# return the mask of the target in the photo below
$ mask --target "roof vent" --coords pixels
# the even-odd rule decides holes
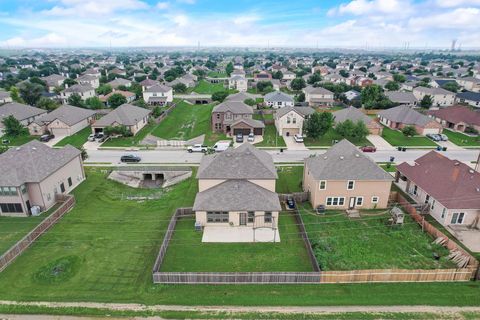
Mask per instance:
[[[459,162],[455,162],[454,165],[455,166],[459,166],[461,164]]]
[[[344,158],[344,156],[340,156],[340,160],[343,160]]]
[[[355,157],[358,158],[361,156],[359,154],[355,154]]]
[[[469,173],[473,174],[475,172],[472,168],[471,170],[470,168]]]
[[[37,148],[36,147],[32,147],[32,150],[37,150]]]

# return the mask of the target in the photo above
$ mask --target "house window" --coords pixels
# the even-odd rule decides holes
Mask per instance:
[[[70,176],[68,179],[68,184],[70,188],[72,185],[72,180]]]
[[[362,206],[363,204],[363,197],[357,197],[356,200],[356,205],[358,206]]]
[[[16,196],[17,194],[17,189],[14,187],[1,187],[0,190],[0,195],[5,196]]]
[[[295,124],[296,124],[296,120],[295,116],[292,120],[292,123]]]
[[[248,218],[247,222],[249,223],[253,223],[254,222],[255,212],[251,211],[249,211],[248,214]]]
[[[435,205],[435,200],[432,200],[431,206],[431,210],[433,210]]]
[[[22,194],[25,194],[27,191],[26,187],[27,186],[23,185],[20,187]]]
[[[267,223],[271,223],[272,221],[272,213],[270,212],[265,212],[264,218],[264,222]]]
[[[326,185],[327,183],[325,180],[321,180],[319,184],[319,188],[320,190],[324,190],[326,189]]]
[[[287,124],[290,124],[291,122],[291,121],[290,117],[287,117]]]
[[[50,201],[51,200],[51,196],[49,192],[47,195],[47,201]]]
[[[416,195],[417,195],[418,188],[417,185],[415,185],[413,190],[413,194]]]
[[[425,198],[425,204],[429,203],[430,196],[427,194]]]
[[[344,204],[345,198],[343,197],[327,197],[327,201],[326,202],[327,206],[343,206]]]
[[[212,223],[228,223],[229,221],[229,213],[227,212],[207,212],[207,222]]]
[[[220,114],[218,112],[216,115],[217,120],[218,119],[220,119]]]
[[[19,203],[2,203],[1,205],[0,203],[0,208],[3,213],[22,213],[23,211],[22,205]]]
[[[349,180],[347,184],[347,190],[353,190],[354,188],[355,181],[351,180]]]
[[[65,188],[64,183],[61,183],[60,186],[61,193],[64,193],[65,192]]]
[[[446,210],[446,208],[443,208],[441,216],[442,219],[445,218]]]
[[[379,197],[377,196],[373,196],[371,200],[372,203],[378,203],[379,201]]]
[[[461,224],[463,223],[465,214],[462,212],[460,213],[453,213],[452,219],[451,220],[451,224]]]

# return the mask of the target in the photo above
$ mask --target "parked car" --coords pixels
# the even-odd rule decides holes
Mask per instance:
[[[192,146],[189,146],[187,149],[187,150],[189,153],[196,152],[201,152],[206,153],[208,150],[208,146],[200,144],[196,144]]]
[[[240,133],[236,135],[236,142],[239,143],[243,143],[244,141],[244,139],[243,134]]]
[[[141,161],[141,158],[138,156],[132,154],[129,154],[121,156],[121,162],[135,162],[137,163]]]
[[[295,142],[299,143],[303,143],[304,141],[303,136],[300,134],[295,134],[294,137]]]
[[[376,147],[372,146],[364,146],[360,148],[363,152],[376,152]]]
[[[434,141],[439,142],[437,141],[442,141],[441,136],[438,134],[427,134],[426,136]]]
[[[254,142],[255,138],[254,134],[252,133],[251,132],[248,136],[247,141],[250,142]]]
[[[293,198],[289,197],[288,199],[287,197],[286,203],[289,209],[295,209],[295,202]]]
[[[45,134],[40,137],[40,141],[45,142],[47,142],[55,138],[56,137],[52,134]]]
[[[442,141],[448,141],[448,136],[447,136],[444,134],[439,134],[440,137]]]
[[[89,135],[87,140],[91,142],[95,141],[95,135],[93,134],[91,134]]]

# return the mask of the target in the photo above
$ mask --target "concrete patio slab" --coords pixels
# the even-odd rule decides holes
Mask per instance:
[[[254,229],[250,227],[212,226],[208,226],[204,228],[203,233],[202,242],[223,243],[241,243],[264,242],[280,242],[280,236],[278,230],[274,230],[269,228],[259,228],[254,231]]]
[[[451,225],[447,226],[447,230],[466,246],[469,250],[473,252],[480,253],[480,230],[472,229],[465,226],[459,226]]]

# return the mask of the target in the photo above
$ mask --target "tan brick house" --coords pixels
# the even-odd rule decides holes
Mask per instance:
[[[256,135],[263,135],[265,126],[263,122],[258,120],[253,119],[253,108],[240,101],[233,101],[227,100],[213,108],[211,118],[212,131],[235,135],[240,134],[247,135],[252,132]]]

